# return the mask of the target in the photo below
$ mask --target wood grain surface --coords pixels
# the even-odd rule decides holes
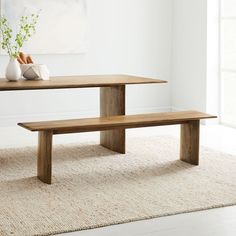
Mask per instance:
[[[67,133],[97,131],[117,129],[136,128],[140,127],[157,126],[162,125],[183,124],[193,120],[198,120],[212,118],[216,118],[216,116],[211,115],[204,113],[196,111],[183,111],[181,112],[174,112],[156,113],[135,115],[131,115],[104,117],[93,118],[81,119],[65,120],[49,121],[36,122],[24,123],[17,124],[31,131],[53,131],[54,134]]]
[[[49,81],[42,81],[44,80],[36,81],[22,80],[15,82],[10,82],[4,79],[0,79],[0,91],[29,90],[52,89],[60,89],[77,88],[100,87],[107,87],[116,85],[147,84],[151,84],[166,83],[166,81],[135,76],[125,75],[90,75],[86,76],[65,76],[51,77]]]
[[[38,145],[38,151],[37,170],[37,174],[39,179],[43,182],[49,184],[51,184],[52,168],[52,147],[53,133],[50,131],[41,131],[39,132]]]
[[[181,127],[181,135],[180,154],[180,159],[183,161],[193,165],[199,165],[199,148],[200,128],[200,124],[199,120],[194,120],[196,121],[191,121],[185,124],[182,124]]]
[[[100,88],[100,115],[101,117],[105,117],[121,115],[125,115],[125,87],[126,86],[122,85],[120,86],[108,87]],[[116,152],[124,154],[125,152],[125,141],[126,133],[125,129],[124,129],[118,128],[120,129],[115,129],[107,131],[102,131],[100,134],[100,144],[105,147]]]

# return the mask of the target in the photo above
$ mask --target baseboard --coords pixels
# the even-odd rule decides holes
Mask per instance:
[[[0,127],[11,127],[16,126],[17,123],[22,122],[36,121],[49,120],[70,119],[78,118],[93,117],[98,117],[99,115],[99,111],[97,110],[82,110],[78,112],[75,112],[68,111],[62,112],[42,113],[32,114],[28,114],[10,115],[1,115],[0,120]],[[149,113],[162,112],[166,112],[171,111],[171,107],[150,107],[146,108],[133,108],[127,109],[127,114],[132,114]]]
[[[173,107],[172,106],[171,111],[175,112],[187,110],[191,110],[193,109],[180,108],[176,107]]]
[[[149,113],[164,112],[168,112],[172,110],[171,107],[151,107],[145,108],[147,107],[143,108],[145,107],[142,108],[138,107],[140,108],[135,108],[127,109],[127,114],[134,114]]]

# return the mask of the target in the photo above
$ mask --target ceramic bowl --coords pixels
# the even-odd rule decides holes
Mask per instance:
[[[49,72],[47,66],[43,64],[21,64],[20,67],[21,65],[22,76],[27,80],[49,80]]]

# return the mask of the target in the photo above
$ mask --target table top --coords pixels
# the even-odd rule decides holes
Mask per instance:
[[[9,82],[4,79],[0,79],[0,91],[5,91],[26,90],[30,90],[53,89],[61,89],[78,88],[101,87],[106,87],[120,85],[143,84],[150,84],[167,83],[167,81],[160,80],[128,75],[88,75],[86,76],[64,76],[52,77],[47,81],[42,80],[38,81],[20,80],[16,82]]]

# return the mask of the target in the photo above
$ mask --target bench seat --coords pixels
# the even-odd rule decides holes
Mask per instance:
[[[80,119],[66,120],[48,121],[24,123],[19,123],[18,125],[33,132],[38,131],[39,133],[38,162],[38,178],[45,183],[51,184],[52,156],[52,139],[53,135],[58,134],[74,133],[96,131],[113,130],[157,126],[168,125],[181,124],[181,142],[180,159],[194,165],[199,165],[199,138],[200,120],[204,119],[215,118],[217,117],[208,114],[196,111],[182,111],[180,112],[171,112],[147,114],[131,115],[115,116],[94,118]]]
[[[215,118],[215,116],[209,115],[201,112],[193,111],[184,111],[182,112],[177,112],[155,113],[148,114],[130,115],[117,116],[107,117],[91,118],[81,119],[65,120],[49,121],[38,122],[24,123],[19,123],[18,125],[31,131],[51,131],[55,134],[72,133],[95,131],[109,130],[123,128],[135,128],[166,125],[180,124],[195,120],[198,120],[211,118]]]

